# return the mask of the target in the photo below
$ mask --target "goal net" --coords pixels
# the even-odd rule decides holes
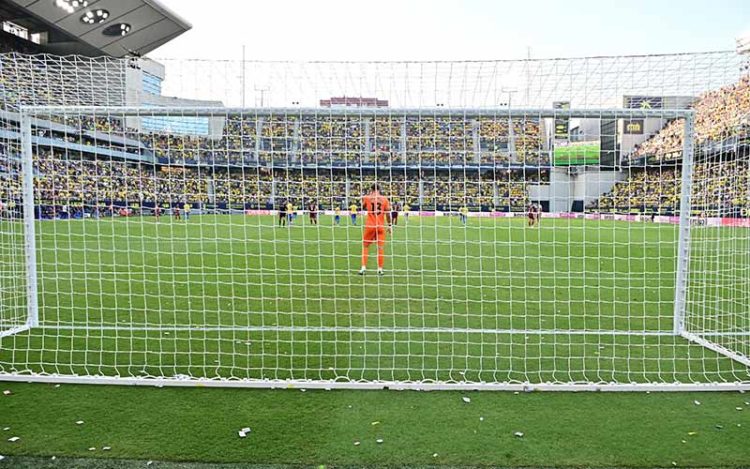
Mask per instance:
[[[0,380],[238,386],[544,389],[734,389],[750,387],[750,172],[745,94],[750,90],[749,78],[729,71],[737,59],[725,53],[689,56],[587,59],[587,73],[574,60],[506,63],[302,64],[247,63],[230,73],[217,64],[164,62],[183,83],[175,93],[188,99],[132,97],[128,76],[149,69],[149,62],[56,64],[87,87],[99,73],[115,74],[105,97],[43,72],[28,56],[2,56],[3,69],[20,67],[68,101],[30,96],[28,83],[10,83],[21,91],[3,110],[0,215]],[[203,73],[241,77],[232,98],[200,86]],[[522,81],[514,92],[500,85],[510,75]],[[621,81],[624,71],[655,74]],[[689,69],[693,81],[670,88]],[[638,78],[660,86],[648,90]],[[260,82],[283,88],[271,92]]]

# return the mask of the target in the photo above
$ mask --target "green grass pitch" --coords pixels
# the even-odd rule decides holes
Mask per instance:
[[[671,225],[573,220],[543,220],[542,228],[527,228],[523,219],[471,219],[465,228],[457,218],[402,218],[387,246],[387,274],[381,278],[374,274],[374,247],[368,276],[358,277],[361,229],[323,217],[318,228],[299,218],[297,227],[279,228],[271,217],[195,216],[189,221],[143,218],[38,222],[41,328],[0,339],[0,369],[89,375],[172,376],[183,374],[212,378],[493,381],[681,382],[748,379],[748,368],[670,335],[641,335],[671,330],[677,228]],[[142,467],[147,460],[272,464],[508,466],[740,466],[750,464],[747,394],[727,393],[626,394],[401,392],[143,388],[0,383],[11,395],[0,395],[0,453],[12,467]],[[726,240],[720,229],[694,230],[694,241],[712,263],[700,266],[705,287],[693,289],[720,306],[742,298],[734,288],[748,269],[716,254],[726,247],[747,249],[745,238]],[[725,285],[709,271],[726,263],[735,274]],[[247,425],[254,431],[242,440],[236,431]]]
[[[278,227],[273,217],[227,216],[194,216],[189,220],[144,218],[38,222],[41,328],[2,339],[0,369],[66,374],[171,377],[186,375],[205,378],[513,382],[685,382],[748,379],[745,367],[672,335],[676,239],[676,226],[645,223],[545,219],[540,229],[527,227],[524,219],[470,218],[466,227],[453,217],[402,217],[387,245],[387,275],[376,276],[374,245],[368,274],[360,278],[361,227],[352,226],[346,217],[338,227],[327,216],[316,227],[300,216],[292,227]]]

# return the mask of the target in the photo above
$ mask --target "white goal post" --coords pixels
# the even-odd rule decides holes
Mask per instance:
[[[694,110],[679,109],[222,108],[208,107],[26,106],[20,108],[25,315],[7,327],[0,310],[0,380],[151,385],[253,387],[635,391],[644,390],[750,390],[750,311],[742,303],[748,283],[750,228],[713,226],[711,213],[697,213],[694,190]],[[679,178],[679,208],[675,214],[646,216],[612,212],[545,212],[527,227],[528,205],[545,193],[570,205],[574,182],[603,177],[597,168],[563,171],[552,164],[544,181],[518,157],[524,144],[552,159],[556,146],[552,122],[558,119],[656,120],[684,122],[681,172],[666,164],[658,170]],[[374,183],[390,200],[399,219],[386,243],[386,274],[357,276],[366,209],[360,201]],[[71,135],[71,141],[97,149],[60,150],[37,135],[51,123],[79,122],[86,119],[122,122],[121,129]],[[411,121],[415,129],[447,125],[446,141],[460,148],[463,165],[422,164],[424,155],[439,153],[428,137],[406,135]],[[221,132],[212,139],[177,133],[159,136],[142,128],[145,119],[217,121]],[[520,167],[482,163],[482,126],[503,126],[502,143]],[[377,146],[380,138],[405,155],[413,151],[417,158],[380,163]],[[337,145],[344,147],[340,167],[322,159]],[[616,184],[640,184],[638,177],[628,179],[618,162]],[[43,173],[61,178],[41,185],[34,182]],[[0,243],[20,243],[19,237],[4,236]],[[528,127],[535,126],[533,143],[526,142]],[[343,126],[341,143],[330,127]],[[579,197],[592,201],[607,191]],[[445,203],[426,209],[430,198]],[[474,200],[491,200],[494,209]]]

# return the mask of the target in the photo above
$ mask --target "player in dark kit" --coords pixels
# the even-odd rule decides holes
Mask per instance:
[[[285,201],[283,201],[279,204],[278,213],[278,226],[285,226],[287,222],[287,214],[286,207],[287,205]]]
[[[391,212],[391,217],[392,223],[393,225],[397,225],[399,213],[401,209],[401,205],[400,202],[396,202],[393,207],[392,211]]]
[[[531,203],[528,208],[528,214],[527,212],[528,220],[528,226],[534,226],[539,224],[540,213],[540,209],[537,204]]]
[[[313,201],[313,202],[310,203],[309,208],[309,214],[310,222],[313,226],[318,224],[318,207],[317,203]]]

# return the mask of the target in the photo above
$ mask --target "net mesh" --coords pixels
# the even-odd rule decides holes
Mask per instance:
[[[733,52],[658,56],[479,62],[329,63],[163,61],[166,78],[154,89],[154,61],[0,55],[4,102],[0,247],[0,376],[55,376],[364,383],[583,384],[747,383],[750,271],[748,220],[747,81]],[[38,324],[24,331],[28,322],[18,109],[23,105],[109,106],[100,110],[35,111],[32,132],[37,267]],[[695,140],[687,290],[681,334],[674,334],[682,174],[683,122],[666,109],[689,106],[695,110]],[[358,276],[369,215],[362,199],[376,182],[391,206],[392,231],[386,234],[383,276],[377,275],[377,242],[371,248],[365,276]],[[606,107],[631,109],[629,119],[575,112]],[[521,107],[556,108],[552,113],[507,111]],[[200,114],[173,106],[213,106]],[[128,113],[111,107],[138,106]]]

